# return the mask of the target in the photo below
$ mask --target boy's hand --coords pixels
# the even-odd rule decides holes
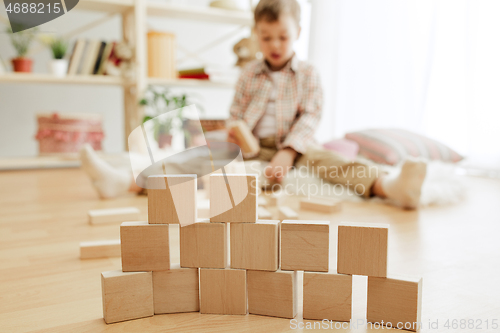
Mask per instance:
[[[235,133],[233,129],[231,127],[228,131],[227,141],[231,143],[233,143],[239,146],[239,143],[235,135]]]
[[[264,174],[268,180],[273,181],[280,183],[284,177],[291,168],[297,155],[297,152],[291,148],[287,147],[277,152],[273,158],[268,166],[264,169]]]

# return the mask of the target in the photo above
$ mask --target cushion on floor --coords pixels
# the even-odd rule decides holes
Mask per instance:
[[[356,142],[359,146],[359,154],[377,163],[392,165],[402,162],[407,156],[420,157],[430,160],[436,160],[455,163],[460,161],[464,158],[451,148],[437,141],[413,132],[401,129],[369,129],[345,134],[346,139]]]

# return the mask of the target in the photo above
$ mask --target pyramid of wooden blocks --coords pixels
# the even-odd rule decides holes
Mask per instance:
[[[221,314],[244,315],[247,313],[246,271],[235,269],[200,269],[200,312],[210,314]]]
[[[396,328],[398,324],[404,326],[397,327],[415,331],[419,328],[415,325],[421,321],[422,279],[401,279],[373,277],[368,277],[367,317],[368,322],[379,323],[383,321],[385,325]]]
[[[121,271],[108,271],[101,274],[102,297],[103,305],[103,313],[104,319],[107,324],[145,317],[154,316],[153,298],[152,272],[135,272],[125,273]]]
[[[254,314],[287,318],[294,318],[297,313],[297,307],[298,303],[297,296],[297,272],[287,272],[281,271],[273,272],[250,270],[247,271],[248,299],[248,313]]]
[[[304,272],[303,285],[303,318],[319,320],[327,319],[335,321],[350,321],[351,317],[352,291],[352,276],[348,275],[321,273]]]
[[[170,267],[169,244],[169,226],[165,224],[149,224],[146,222],[123,222],[120,227],[121,249],[122,268],[123,272],[152,271],[168,270]]]
[[[337,271],[342,274],[361,275],[377,277],[386,277],[387,271],[388,235],[388,225],[363,224],[357,223],[341,223],[338,227],[338,248]]]
[[[279,221],[275,220],[260,220],[255,223],[230,223],[230,240],[231,268],[274,271],[278,270],[278,261]]]
[[[193,224],[186,226],[180,228],[180,263],[181,267],[190,267],[194,268],[198,267],[211,268],[225,268],[227,259],[226,223],[211,223],[207,220],[200,220]]]
[[[81,257],[94,258],[121,255],[122,271],[103,272],[101,276],[104,320],[107,324],[161,314],[200,312],[206,314],[235,315],[255,314],[293,319],[296,315],[298,306],[297,271],[304,271],[303,288],[303,318],[313,320],[350,321],[352,304],[352,274],[368,276],[367,321],[377,323],[403,324],[403,329],[415,330],[414,323],[420,323],[422,280],[387,278],[387,252],[388,229],[387,225],[341,223],[338,228],[338,274],[329,274],[330,221],[299,221],[297,213],[288,207],[278,206],[280,220],[257,219],[257,215],[270,217],[271,213],[262,206],[258,207],[257,175],[231,174],[210,175],[210,219],[196,219],[196,175],[152,176],[148,178],[148,196],[149,222],[123,222],[120,227],[120,240],[81,243]],[[169,224],[179,224],[180,264],[170,265]],[[337,207],[335,201],[301,200],[301,208],[330,214]],[[270,205],[276,205],[281,195],[271,195],[268,201]],[[88,214],[98,222],[109,213]],[[139,212],[131,210],[119,219]],[[227,261],[230,249],[230,269]]]
[[[302,199],[300,202],[300,208],[303,210],[307,210],[314,211],[322,213],[332,213],[336,211],[340,210],[340,203],[338,200],[329,198],[312,198],[308,199]]]
[[[253,174],[244,175],[236,174],[215,174],[210,176],[210,222],[229,222],[233,223],[242,222],[247,222],[254,223],[257,219],[257,175]]]
[[[280,234],[281,242],[280,261],[282,270],[299,270],[310,271],[327,272],[329,268],[329,221],[296,221],[284,220],[281,224],[281,229]]]
[[[188,225],[194,223],[196,219],[196,196],[197,182],[196,175],[162,175],[158,176],[152,176],[148,177],[148,222],[151,224],[175,224]]]
[[[178,265],[174,265],[170,270],[152,272],[153,274],[154,313],[159,314],[189,312],[195,312],[199,311],[199,288],[198,269],[194,268],[182,268]]]

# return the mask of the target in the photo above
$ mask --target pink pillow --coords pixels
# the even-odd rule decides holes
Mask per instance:
[[[447,146],[437,141],[421,135],[402,129],[368,129],[368,130],[346,133],[345,138],[359,143],[359,154],[377,163],[392,165],[398,164],[408,156],[418,157],[422,157],[429,160],[437,160],[456,163],[463,159],[463,157]]]
[[[358,154],[359,146],[357,142],[346,139],[336,139],[331,141],[324,144],[323,145],[324,148],[338,153],[351,160],[355,160]]]

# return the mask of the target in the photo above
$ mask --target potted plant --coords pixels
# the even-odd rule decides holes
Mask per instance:
[[[6,31],[9,33],[11,42],[13,46],[16,50],[17,54],[16,58],[11,60],[13,66],[14,72],[32,72],[32,59],[26,57],[31,43],[33,40],[37,29],[35,28],[21,31],[14,33],[12,31],[9,27]]]
[[[68,41],[61,37],[55,37],[48,35],[46,35],[41,37],[42,42],[49,47],[52,53],[53,59],[49,64],[50,72],[54,75],[60,77],[66,76],[68,68],[68,60],[64,58],[68,49]]]
[[[171,145],[174,130],[178,129],[184,132],[184,137],[189,141],[190,134],[185,127],[186,122],[183,118],[183,110],[182,108],[190,104],[196,104],[201,111],[202,107],[186,94],[182,94],[176,95],[171,93],[166,89],[149,86],[144,97],[139,102],[140,105],[148,108],[149,114],[143,118],[143,123],[148,121],[154,119],[154,135],[156,142],[157,140],[160,149]],[[163,117],[155,119],[153,118],[172,110],[179,110],[174,113],[168,113]]]

